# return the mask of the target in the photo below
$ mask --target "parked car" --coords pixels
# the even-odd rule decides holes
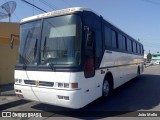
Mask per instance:
[[[145,67],[152,66],[154,64],[150,61],[145,61],[147,62],[144,62]]]

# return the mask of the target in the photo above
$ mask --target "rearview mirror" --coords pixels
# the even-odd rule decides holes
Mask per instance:
[[[13,49],[14,42],[14,38],[17,37],[19,38],[19,35],[17,35],[11,34],[10,39],[10,48]]]
[[[93,37],[94,39],[93,34],[94,33],[90,30],[88,26],[85,26],[85,32],[86,44],[85,43],[86,47],[87,48],[91,48],[92,50],[94,40]]]

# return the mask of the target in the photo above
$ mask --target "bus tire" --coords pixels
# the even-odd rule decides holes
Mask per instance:
[[[136,78],[139,79],[140,75],[140,68],[139,66],[137,70],[137,74]]]
[[[102,99],[104,100],[108,98],[110,94],[111,90],[111,85],[109,81],[110,80],[105,80],[103,81],[102,90]]]

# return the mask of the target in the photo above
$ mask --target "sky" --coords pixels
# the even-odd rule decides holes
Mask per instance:
[[[48,12],[60,9],[63,9],[73,7],[86,7],[91,8],[91,9],[105,18],[105,19],[113,24],[129,35],[138,40],[144,45],[145,52],[146,54],[150,51],[151,53],[155,53],[160,52],[160,1],[158,0],[98,0],[47,0],[25,0],[27,1],[31,3],[32,3]],[[11,18],[12,23],[13,22],[20,22],[21,19],[34,15],[39,14],[44,12],[41,11],[36,9],[25,3],[20,0],[11,0],[16,2],[17,6],[15,11]],[[0,5],[1,5],[9,0],[0,0]],[[7,19],[0,20],[0,22],[7,22],[9,21],[8,17]]]

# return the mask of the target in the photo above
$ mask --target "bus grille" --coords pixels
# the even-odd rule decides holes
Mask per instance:
[[[53,87],[54,86],[54,82],[50,82],[40,81],[39,82],[38,86],[40,86]],[[24,83],[30,85],[37,85],[35,80],[24,80]]]

